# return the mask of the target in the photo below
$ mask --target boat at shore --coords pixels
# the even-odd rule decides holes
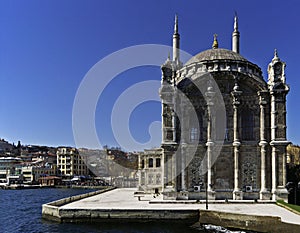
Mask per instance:
[[[100,186],[76,185],[49,185],[31,184],[26,184],[20,183],[16,184],[0,183],[0,189],[9,190],[27,189],[31,189],[50,188],[64,188],[83,189],[102,189],[108,187],[106,186]]]
[[[33,185],[19,184],[6,184],[1,183],[0,186],[1,189],[10,189],[8,190],[14,189],[12,190],[21,189],[31,189],[44,188],[44,186],[37,185]]]

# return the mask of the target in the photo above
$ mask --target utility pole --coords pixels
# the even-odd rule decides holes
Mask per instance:
[[[208,210],[208,183],[207,182],[205,187],[206,189],[206,210]]]

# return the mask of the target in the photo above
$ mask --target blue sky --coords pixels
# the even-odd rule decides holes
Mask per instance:
[[[219,46],[230,50],[234,11],[237,11],[239,16],[239,27],[241,34],[241,47],[240,52],[243,56],[261,67],[265,78],[267,77],[266,69],[273,56],[274,48],[278,48],[279,57],[287,63],[286,78],[291,90],[288,96],[288,139],[296,144],[300,144],[300,139],[298,119],[299,113],[300,86],[298,71],[299,66],[297,60],[300,56],[299,1],[291,0],[283,2],[278,0],[268,1],[209,0],[171,1],[152,0],[148,1],[132,0],[124,1],[62,0],[28,1],[15,0],[13,1],[0,1],[0,79],[1,83],[0,100],[0,137],[12,142],[21,140],[22,144],[61,145],[74,146],[72,127],[72,108],[77,89],[87,72],[101,59],[116,51],[131,46],[143,44],[154,44],[171,45],[175,12],[179,17],[179,30],[181,37],[181,49],[191,54],[196,54],[211,47],[214,32],[218,34]],[[102,144],[117,145],[110,126],[110,117],[113,104],[123,91],[132,85],[140,81],[161,79],[159,67],[145,67],[130,70],[118,75],[107,87],[100,97],[95,114],[97,132]],[[152,101],[140,105],[132,114],[129,127],[134,138],[142,143],[149,140],[148,128],[152,121],[160,121],[160,103]]]

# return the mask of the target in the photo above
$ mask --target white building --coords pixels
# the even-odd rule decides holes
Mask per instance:
[[[157,148],[155,149],[151,149],[145,150],[139,154],[138,168],[139,174],[139,187],[138,185],[139,190],[145,191],[147,193],[158,193],[162,192],[163,184],[163,175],[162,166],[163,168],[162,159],[162,152],[161,148]]]
[[[38,182],[38,179],[43,176],[54,176],[56,175],[56,171],[55,166],[44,167],[36,166],[24,166],[23,168],[22,166],[23,182],[26,183],[33,183]]]
[[[2,183],[6,183],[7,181],[8,176],[19,176],[20,180],[22,178],[21,173],[21,166],[22,160],[18,158],[12,157],[0,157],[0,182]]]

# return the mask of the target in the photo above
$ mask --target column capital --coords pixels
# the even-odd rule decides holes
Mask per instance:
[[[273,96],[283,96],[285,97],[289,92],[289,86],[287,85],[286,84],[284,88],[280,88],[276,89],[277,88],[272,88],[269,93]]]
[[[172,107],[171,112],[172,117],[176,116],[176,114],[173,108]]]
[[[267,146],[268,144],[268,142],[264,140],[263,140],[259,142],[259,146]]]
[[[180,144],[181,148],[184,149],[188,148],[188,143],[184,142],[183,142],[181,143]]]
[[[235,141],[231,144],[235,147],[239,147],[241,145],[240,141]]]
[[[269,92],[265,90],[263,91],[258,91],[257,93],[259,97],[259,103],[261,107],[265,107],[265,106],[268,102],[268,98]]]
[[[272,140],[270,143],[271,146],[287,146],[292,143],[289,141],[282,141]]]
[[[210,147],[214,146],[215,143],[212,141],[207,141],[206,146]]]
[[[205,93],[206,101],[208,106],[210,106],[214,105],[214,100],[213,102],[216,92],[215,94],[213,86],[211,82],[212,81],[208,81],[207,86],[207,91]]]
[[[240,100],[239,96],[240,97],[242,93],[242,91],[240,91],[239,87],[236,81],[235,84],[235,85],[232,92],[231,93],[231,94],[233,98],[233,105],[237,107],[239,104],[240,106]]]

